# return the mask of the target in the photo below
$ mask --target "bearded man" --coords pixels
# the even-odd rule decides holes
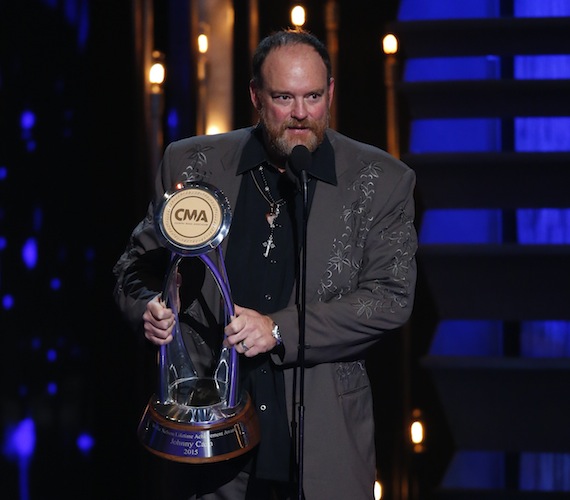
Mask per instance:
[[[199,181],[214,185],[226,195],[233,210],[229,234],[221,243],[236,312],[229,322],[220,304],[219,292],[199,259],[186,259],[181,270],[179,316],[186,344],[191,346],[201,375],[209,376],[222,344],[240,353],[241,385],[250,394],[260,422],[260,443],[251,452],[223,463],[200,465],[176,464],[176,478],[182,485],[180,498],[215,499],[290,499],[298,497],[298,462],[302,458],[302,493],[306,500],[371,500],[376,475],[372,395],[364,360],[367,351],[384,334],[405,324],[412,310],[416,277],[415,256],[417,241],[414,225],[414,171],[381,149],[355,141],[329,128],[329,112],[335,88],[326,47],[311,33],[299,29],[279,31],[263,39],[254,53],[249,94],[260,120],[256,126],[212,136],[197,136],[174,142],[166,148],[146,218],[134,230],[125,251],[114,268],[117,281],[115,298],[125,317],[157,347],[171,342],[176,315],[159,299],[168,253],[155,234],[154,213],[165,192],[182,182]],[[304,145],[310,153],[305,208],[302,190],[289,162],[294,147]],[[303,456],[298,453],[299,358],[304,360]],[[306,217],[306,304],[300,304],[300,257],[304,213]],[[300,307],[303,306],[304,352],[300,358]],[[169,490],[164,497],[178,498]]]

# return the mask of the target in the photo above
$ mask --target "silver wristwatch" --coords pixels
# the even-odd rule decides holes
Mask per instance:
[[[276,345],[278,346],[282,344],[282,339],[278,325],[274,323],[274,324],[271,334],[272,332],[272,335],[276,341],[277,344]]]

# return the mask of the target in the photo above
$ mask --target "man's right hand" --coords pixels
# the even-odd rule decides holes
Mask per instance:
[[[174,311],[166,306],[160,295],[158,295],[147,303],[146,309],[143,315],[143,320],[145,336],[148,340],[156,345],[163,345],[171,342],[173,338],[172,334],[175,323]],[[180,289],[182,282],[182,277],[180,273],[176,274],[176,304],[179,312],[181,303],[180,296]]]
[[[156,345],[163,345],[171,342],[173,338],[172,334],[175,323],[175,319],[173,311],[165,305],[159,296],[157,296],[147,303],[146,309],[143,314],[144,332],[145,336],[148,340]]]

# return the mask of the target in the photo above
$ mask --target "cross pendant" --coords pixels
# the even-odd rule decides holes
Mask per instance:
[[[270,235],[267,241],[263,243],[263,245],[265,248],[264,256],[267,258],[271,249],[275,248],[275,246],[273,242],[273,235]]]

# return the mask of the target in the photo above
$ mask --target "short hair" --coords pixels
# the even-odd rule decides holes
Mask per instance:
[[[329,53],[325,45],[315,36],[311,33],[301,28],[287,29],[274,32],[262,39],[256,49],[252,59],[252,80],[255,86],[259,88],[263,86],[261,71],[262,66],[268,55],[271,51],[279,47],[303,44],[307,45],[315,49],[322,59],[327,71],[327,83],[330,82],[332,75],[332,67]]]

